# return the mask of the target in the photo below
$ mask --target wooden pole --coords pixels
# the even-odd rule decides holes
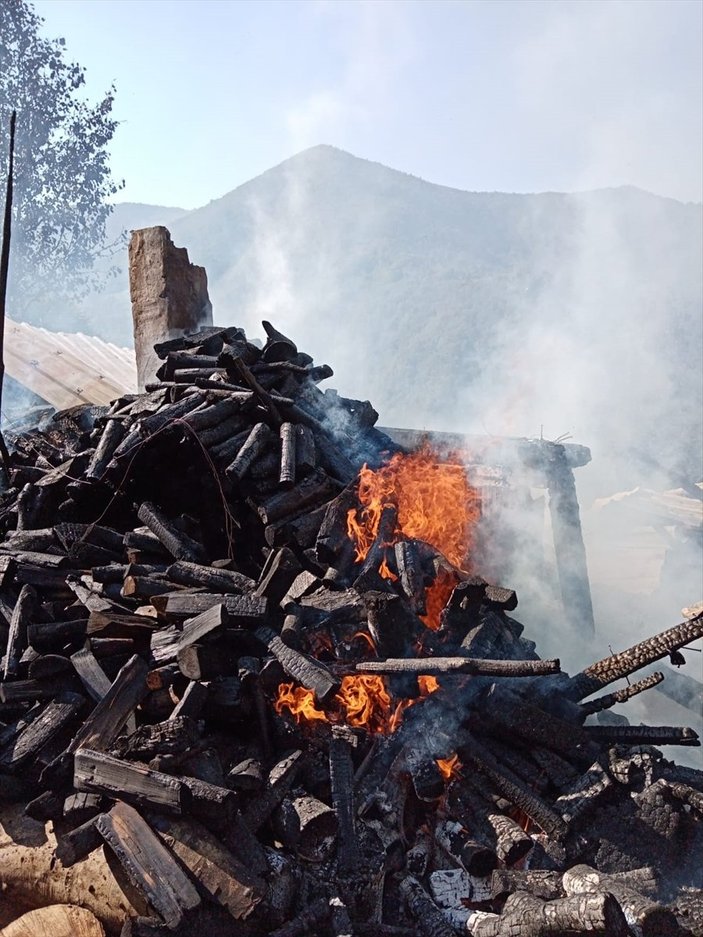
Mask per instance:
[[[5,316],[11,233],[11,218],[13,194],[14,151],[15,137],[16,111],[13,110],[10,119],[10,144],[3,231],[2,249],[0,255],[0,414],[2,406],[2,391],[4,379],[4,338]],[[9,454],[0,429],[0,455],[7,480],[9,485]]]

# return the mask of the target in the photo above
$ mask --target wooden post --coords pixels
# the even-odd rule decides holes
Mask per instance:
[[[595,631],[594,618],[583,536],[581,527],[579,507],[573,472],[562,445],[553,443],[541,444],[549,449],[545,463],[545,471],[549,496],[549,503],[557,567],[565,614],[573,630],[585,636],[593,635]]]
[[[12,110],[10,122],[10,143],[3,231],[2,249],[0,255],[0,413],[2,402],[2,391],[4,379],[4,338],[5,316],[11,234],[11,220],[13,192],[14,151],[15,137],[16,111]],[[9,484],[9,454],[0,429],[0,454],[6,477]]]

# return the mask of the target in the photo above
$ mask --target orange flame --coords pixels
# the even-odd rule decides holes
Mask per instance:
[[[340,690],[334,699],[342,707],[346,723],[353,727],[362,727],[373,733],[385,733],[391,730],[391,698],[382,677],[371,675],[349,676],[342,677]]]
[[[479,515],[479,493],[469,484],[463,466],[457,462],[444,462],[428,446],[412,454],[396,453],[387,465],[375,471],[365,466],[361,469],[358,496],[361,508],[348,511],[348,534],[355,544],[358,562],[365,558],[376,537],[384,506],[390,502],[398,506],[397,530],[393,533],[393,544],[400,537],[415,538],[425,541],[444,554],[451,563],[459,567],[465,563],[472,543],[473,527]]]
[[[421,696],[426,697],[435,692],[441,687],[436,677],[432,675],[420,675],[417,679]]]
[[[280,715],[285,709],[295,718],[296,722],[320,720],[321,721],[329,721],[324,713],[316,707],[314,693],[301,686],[294,687],[293,683],[283,683],[279,685],[277,697],[274,703],[274,710]]]
[[[427,589],[425,594],[426,606],[426,614],[420,617],[425,626],[434,631],[439,630],[441,623],[441,614],[449,599],[454,588],[457,584],[457,579],[450,571],[441,568],[434,581]]]
[[[448,781],[459,776],[460,770],[462,766],[456,753],[455,753],[446,759],[436,759],[436,762],[441,773],[445,781]]]

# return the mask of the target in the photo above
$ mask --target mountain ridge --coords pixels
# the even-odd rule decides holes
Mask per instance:
[[[703,407],[701,387],[701,207],[627,186],[576,193],[481,193],[439,185],[323,144],[298,153],[200,208],[187,211],[146,206],[119,209],[126,228],[165,223],[177,246],[187,247],[191,261],[206,267],[216,323],[237,323],[258,336],[262,318],[270,319],[310,353],[336,367],[335,384],[343,394],[371,399],[386,424],[481,432],[484,424],[498,435],[538,434],[541,423],[552,437],[568,430],[584,443],[626,452],[646,446],[649,429],[641,423],[645,413],[659,428],[659,459],[689,473],[703,432],[695,407]],[[122,273],[103,294],[90,296],[81,306],[79,327],[124,344],[132,339],[125,253],[121,254]],[[682,457],[681,434],[690,440]]]

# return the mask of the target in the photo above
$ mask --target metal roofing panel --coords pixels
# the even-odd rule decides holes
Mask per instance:
[[[123,348],[82,333],[53,332],[43,328],[8,319],[5,328],[5,367],[10,376],[56,408],[61,409],[85,403],[105,404],[127,393],[135,393],[137,388],[136,362],[133,349]]]

